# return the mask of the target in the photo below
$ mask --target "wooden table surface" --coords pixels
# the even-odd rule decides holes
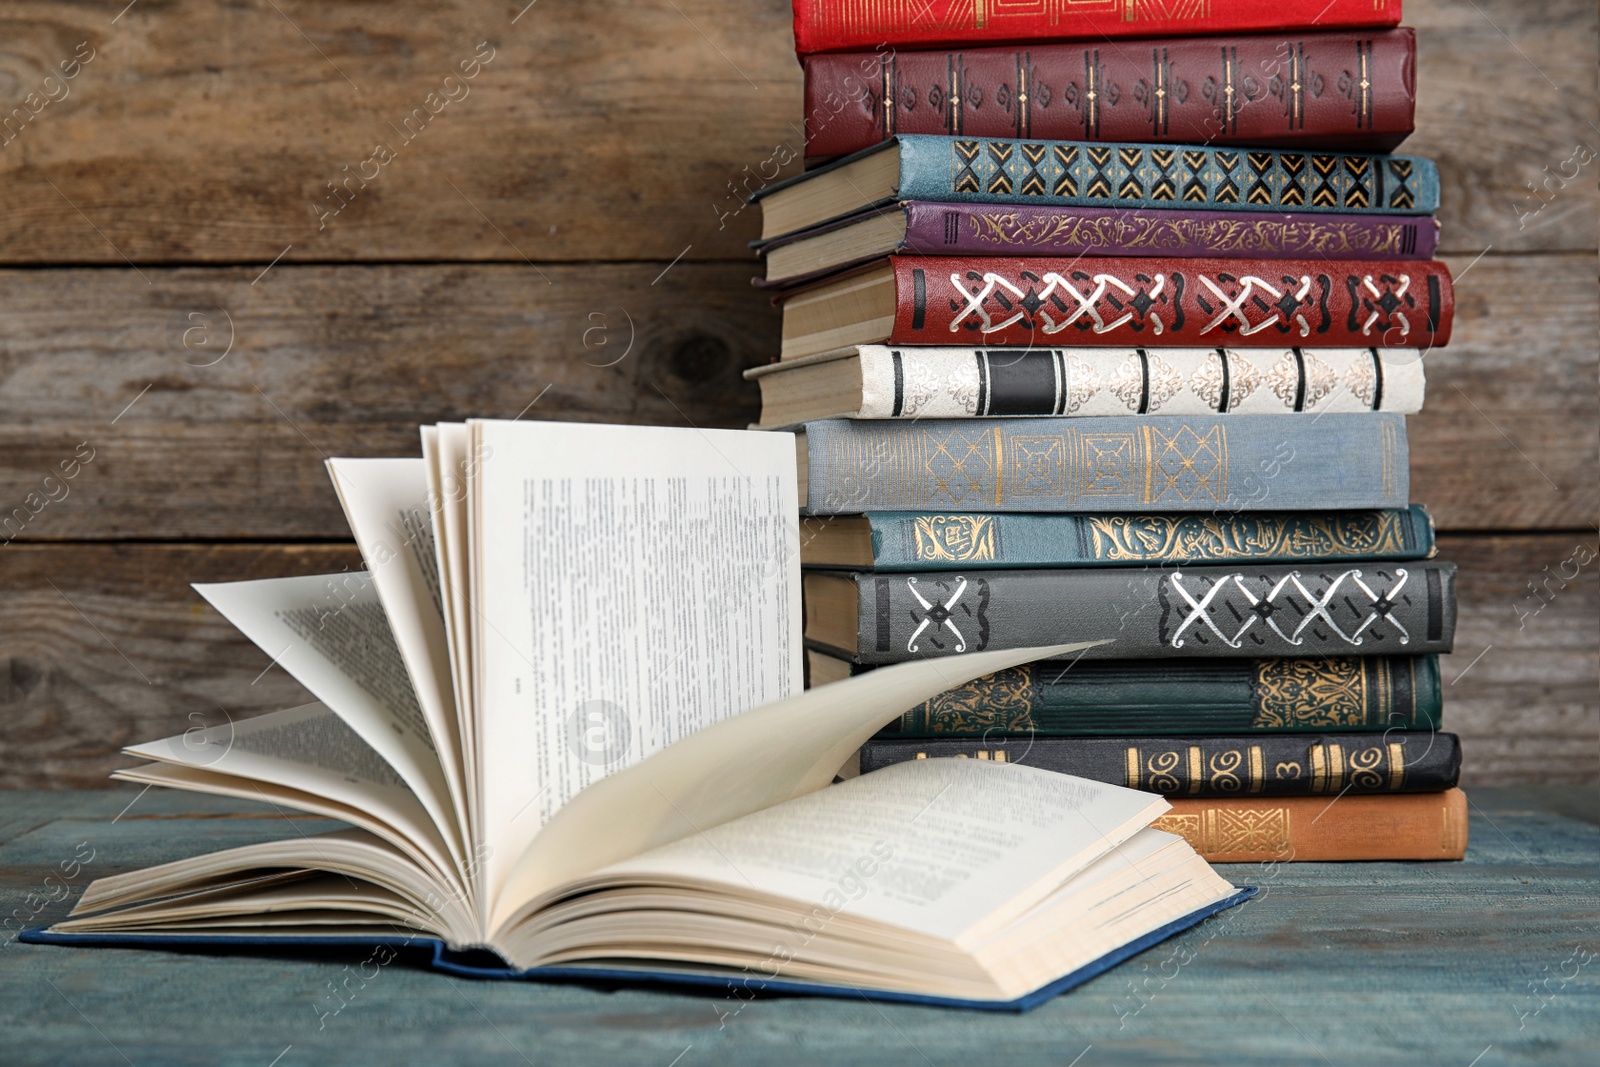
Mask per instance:
[[[1534,786],[1470,791],[1471,843],[1465,862],[1235,865],[1220,868],[1232,881],[1262,885],[1261,896],[1022,1016],[803,998],[728,999],[718,994],[467,980],[437,974],[404,957],[374,972],[359,952],[221,955],[0,943],[0,1064],[299,1066],[305,1064],[623,1064],[656,1067],[774,1063],[1097,1066],[1112,1063],[1327,1064],[1348,1067],[1421,1063],[1458,1067],[1600,1063],[1600,792],[1585,786]],[[4,914],[47,920],[65,910],[66,890],[51,876],[67,860],[73,896],[95,876],[291,833],[265,806],[130,787],[93,791],[17,792],[0,801],[0,903]],[[294,828],[311,834],[339,824],[300,817]]]

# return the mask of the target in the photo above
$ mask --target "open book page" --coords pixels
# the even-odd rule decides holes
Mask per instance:
[[[472,657],[475,607],[470,598],[467,523],[468,479],[480,467],[481,457],[469,454],[468,430],[464,423],[446,423],[423,428],[422,438],[432,497],[435,502],[434,530],[445,613],[457,714],[462,730],[462,761],[467,787],[474,795],[470,806],[477,840],[483,841],[483,794],[480,767],[480,733],[477,721],[477,702]]]
[[[481,466],[469,483],[470,529],[477,542],[474,627],[481,765],[491,893],[551,815],[592,782],[714,722],[797,691],[802,682],[796,479],[792,437],[786,433],[476,421],[468,424]]]
[[[383,758],[338,716],[319,702],[208,728],[193,728],[184,734],[125,748],[129,755],[282,786],[312,794],[366,813],[421,851],[440,880],[461,881],[443,836],[414,794]]]
[[[1011,921],[1156,818],[1170,806],[1159,796],[1033,768],[974,760],[940,759],[904,762],[698,833],[605,869],[603,877],[687,879],[789,898],[801,904],[905,929],[965,947]]]
[[[364,571],[339,574],[193,586],[225,617],[350,726],[369,745],[397,772],[430,815],[458,863],[466,856],[442,766],[374,586]]]
[[[464,840],[471,840],[469,810],[461,760],[462,740],[456,712],[429,493],[429,481],[423,459],[329,459],[329,472],[385,613],[442,766],[454,808],[463,821],[458,831]]]
[[[344,821],[383,843],[392,867],[412,872],[408,877],[425,878],[453,900],[464,900],[463,892],[445,876],[435,873],[438,866],[429,852],[388,824],[361,808],[275,782],[251,779],[181,764],[152,762],[112,772],[115,780],[268,804],[286,816],[292,811]],[[327,869],[321,843],[327,834],[302,832],[298,837],[281,839],[285,847],[298,850],[290,865]],[[481,928],[475,917],[469,925],[474,932]]]
[[[1090,646],[1085,644],[991,651],[900,664],[807,691],[716,724],[670,746],[645,761],[595,783],[557,813],[520,858],[497,900],[490,929],[500,932],[537,908],[541,896],[587,873],[653,848],[826,787],[845,758],[880,728],[907,709],[954,686],[1024,662],[1068,655]]]
[[[459,754],[464,781],[470,795],[469,818],[476,839],[482,839],[478,829],[478,804],[475,739],[476,729],[471,713],[472,704],[465,652],[469,641],[460,616],[464,598],[459,563],[447,557],[447,545],[463,548],[459,535],[452,543],[447,535],[447,522],[458,521],[465,504],[466,489],[464,479],[453,479],[447,488],[441,452],[440,426],[422,426],[420,432],[424,466],[432,512],[433,544],[435,555],[435,571],[438,576],[455,715],[461,740]]]
[[[962,944],[994,974],[1000,975],[1014,997],[1163,926],[1234,896],[1239,890],[1220,876],[1181,837],[1146,827],[1070,879],[1015,922],[981,939],[965,937]]]
[[[73,910],[72,919],[55,927],[62,931],[128,930],[160,923],[192,929],[226,924],[239,926],[246,935],[256,935],[282,921],[351,924],[395,917],[396,896],[405,903],[407,923],[437,932],[461,947],[474,942],[477,926],[460,892],[411,863],[382,840],[359,829],[288,837],[196,856],[153,867],[102,877],[91,884]],[[267,912],[284,902],[280,891],[287,886],[301,899],[293,902],[297,915],[275,917]],[[195,915],[192,906],[203,902],[206,915]],[[328,913],[309,919],[308,908]]]

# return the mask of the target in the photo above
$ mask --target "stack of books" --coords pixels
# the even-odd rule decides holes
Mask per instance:
[[[1406,416],[1423,403],[1425,354],[1448,341],[1454,305],[1449,271],[1435,260],[1439,179],[1432,161],[1389,153],[1413,130],[1415,37],[1392,2],[1233,4],[1166,27],[1055,8],[1028,16],[945,3],[874,6],[795,0],[796,35],[806,72],[807,172],[761,192],[763,279],[784,312],[781,358],[747,373],[762,387],[762,427],[798,428],[808,681],[817,686],[885,663],[1104,638],[1071,660],[1034,662],[968,683],[918,706],[860,751],[860,770],[951,755],[1031,765],[1160,793],[1175,805],[1162,822],[1211,860],[1460,858],[1467,837],[1457,737],[1442,732],[1438,655],[1452,649],[1456,569],[1436,559],[1431,518],[1409,500]],[[1141,31],[1212,35],[1112,41]]]

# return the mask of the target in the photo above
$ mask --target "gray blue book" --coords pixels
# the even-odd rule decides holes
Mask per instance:
[[[803,509],[814,515],[893,511],[1205,513],[1397,509],[1408,506],[1408,449],[1404,416],[1380,413],[1343,413],[1293,420],[1275,416],[1135,416],[1071,418],[925,420],[914,422],[823,420],[806,423],[797,440]]]

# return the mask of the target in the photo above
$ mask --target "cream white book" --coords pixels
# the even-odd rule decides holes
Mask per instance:
[[[115,778],[252,800],[341,820],[350,827],[202,855],[94,881],[68,918],[27,941],[81,943],[435,943],[437,966],[464,972],[610,976],[1023,1008],[1242,898],[1179,838],[1148,827],[1169,805],[1158,796],[1019,766],[960,760],[920,761],[841,781],[835,775],[866,738],[909,707],[980,675],[1083,645],[992,652],[900,665],[802,692],[796,467],[790,434],[471,420],[423,428],[421,459],[334,459],[327,466],[368,569],[339,575],[197,586],[199,593],[311,692],[317,702],[127,749],[141,761]]]
[[[752,368],[743,377],[757,382],[762,392],[761,427],[785,427],[821,419],[927,419],[1056,416],[1320,414],[1331,412],[1378,411],[1407,414],[1420,411],[1425,393],[1424,354],[1416,349],[1338,348],[998,348],[862,345]]]

